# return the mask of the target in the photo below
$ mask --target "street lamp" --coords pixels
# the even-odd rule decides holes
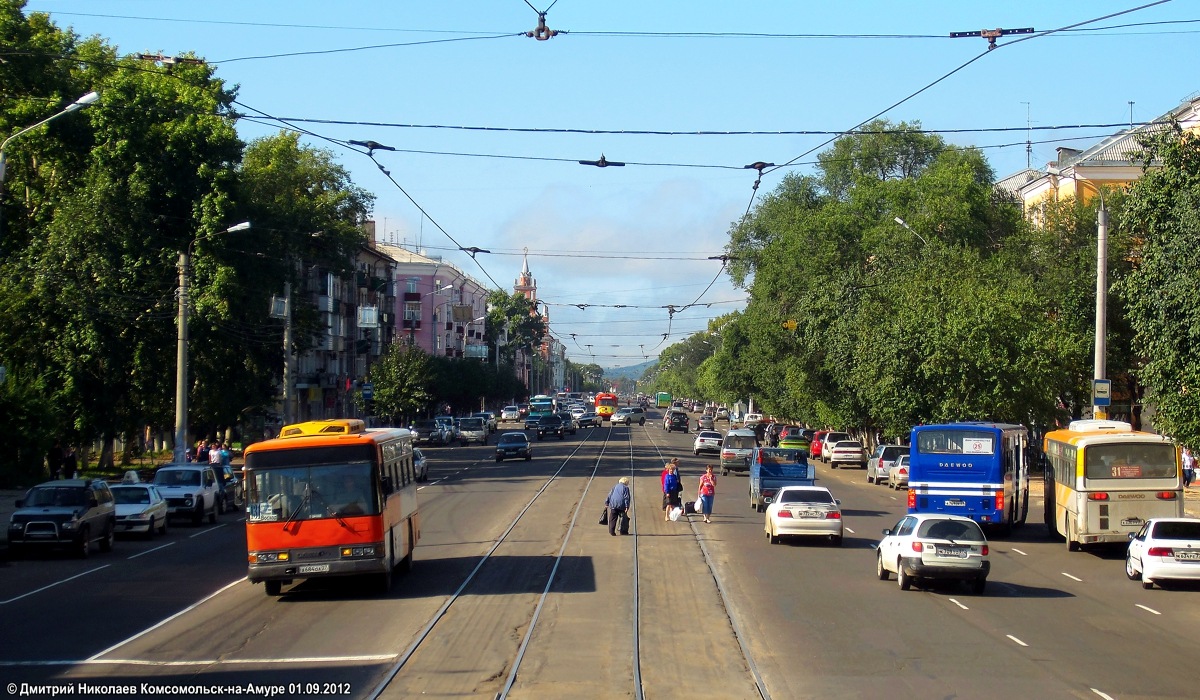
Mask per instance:
[[[179,281],[177,342],[175,440],[173,455],[173,463],[182,463],[186,460],[188,401],[187,385],[188,369],[188,299],[189,295],[188,280],[190,273],[190,262],[193,246],[199,240],[207,240],[226,233],[246,230],[250,228],[250,222],[243,222],[206,236],[192,239],[179,257]]]
[[[415,346],[415,331],[417,319],[405,319],[409,322],[410,336],[409,346]],[[421,298],[437,294],[441,292],[453,289],[453,283],[442,286],[436,287],[433,291],[423,294]],[[430,355],[434,354],[435,349],[432,345],[433,340],[437,335],[437,329],[433,328],[431,334],[431,342]],[[423,315],[418,308],[418,314]]]
[[[923,244],[927,245],[927,241],[918,233],[914,230],[900,217],[896,216],[893,220],[911,233],[919,239]]]
[[[92,91],[80,97],[62,110],[31,126],[25,128],[4,139],[0,144],[0,195],[3,191],[2,187],[5,178],[6,164],[4,149],[9,143],[18,137],[59,117],[87,106],[97,101],[100,95],[96,92]],[[0,233],[2,233],[2,219],[0,219]]]
[[[1106,379],[1106,323],[1108,215],[1102,191],[1097,185],[1096,190],[1100,198],[1100,205],[1097,215],[1097,257],[1094,352],[1094,379],[1101,380]],[[1093,405],[1093,418],[1100,419],[1107,418],[1107,411],[1105,406]]]

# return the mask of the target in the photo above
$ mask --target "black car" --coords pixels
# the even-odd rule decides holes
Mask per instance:
[[[546,435],[557,435],[560,440],[564,440],[567,429],[561,417],[555,414],[542,415],[539,420],[536,428],[538,440],[542,440]]]
[[[243,494],[244,488],[241,482],[240,473],[230,465],[224,465],[215,471],[222,485],[219,509],[220,513],[240,511],[244,504]]]
[[[16,504],[17,510],[12,514],[7,534],[10,556],[27,547],[67,547],[83,558],[88,556],[92,541],[98,541],[101,551],[112,551],[116,526],[115,500],[107,484],[103,479],[71,479],[46,482],[33,487]]]
[[[523,458],[527,461],[531,461],[532,453],[532,446],[525,432],[509,432],[500,435],[496,445],[495,461],[500,462],[507,458]]]
[[[557,415],[562,419],[565,433],[566,432],[573,435],[577,433],[578,425],[577,421],[570,412],[558,412]]]
[[[687,414],[683,412],[672,412],[668,418],[666,425],[668,432],[679,430],[685,433],[689,433],[689,418]]]

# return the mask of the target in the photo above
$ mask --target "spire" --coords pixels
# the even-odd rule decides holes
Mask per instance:
[[[528,247],[523,248],[523,264],[521,273],[522,277],[528,278],[530,274],[528,263]]]

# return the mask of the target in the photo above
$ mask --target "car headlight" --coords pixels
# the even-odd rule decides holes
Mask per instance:
[[[76,521],[72,520],[67,520],[60,525],[63,530],[69,530],[73,529],[76,525]]]

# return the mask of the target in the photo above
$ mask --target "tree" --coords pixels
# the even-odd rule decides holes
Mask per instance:
[[[373,386],[374,403],[376,415],[393,425],[415,417],[425,411],[434,398],[429,389],[433,378],[431,358],[421,349],[402,343],[393,343],[370,369],[368,377]]]

